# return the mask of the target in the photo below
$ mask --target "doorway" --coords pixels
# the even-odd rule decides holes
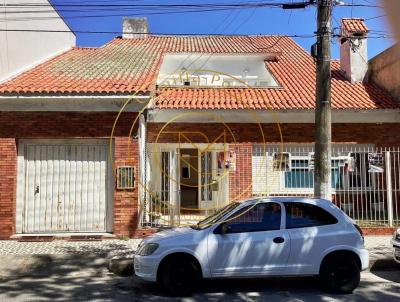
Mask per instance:
[[[199,170],[198,155],[198,149],[193,149],[186,148],[184,149],[180,149],[180,180],[181,202],[181,213],[191,212],[192,208],[194,210],[199,208],[198,195]]]

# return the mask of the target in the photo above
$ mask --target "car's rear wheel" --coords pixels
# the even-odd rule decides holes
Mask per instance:
[[[356,262],[351,258],[338,257],[329,259],[323,263],[320,274],[321,280],[324,286],[330,291],[335,293],[344,294],[352,293],[355,288],[359,285],[360,279],[360,270]]]
[[[194,261],[185,257],[180,258],[174,257],[165,261],[160,269],[158,280],[159,282],[167,292],[174,296],[184,296],[191,295],[196,287],[199,283],[201,279],[201,275],[200,271],[198,267]]]

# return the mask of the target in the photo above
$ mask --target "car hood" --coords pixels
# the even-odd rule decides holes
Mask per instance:
[[[155,233],[144,240],[147,242],[153,242],[172,238],[180,236],[193,234],[197,234],[201,230],[195,230],[189,227],[177,227],[175,228],[174,228]]]

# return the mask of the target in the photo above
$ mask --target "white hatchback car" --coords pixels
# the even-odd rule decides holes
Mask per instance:
[[[274,276],[308,276],[319,275],[323,283],[329,290],[340,293],[350,293],[358,286],[360,279],[360,272],[369,266],[369,253],[364,247],[364,240],[360,229],[348,216],[332,203],[326,200],[297,198],[262,198],[249,200],[241,203],[232,203],[192,227],[175,228],[157,233],[143,240],[139,246],[134,259],[134,266],[136,275],[148,281],[157,281],[169,292],[174,295],[186,295],[191,293],[202,278],[234,278]]]

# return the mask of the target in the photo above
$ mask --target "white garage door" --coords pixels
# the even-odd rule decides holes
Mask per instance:
[[[109,148],[107,140],[59,140],[33,141],[22,141],[19,146],[17,225],[17,230],[21,233],[85,232],[102,232],[109,231],[110,226],[107,218],[111,215],[112,208],[109,203],[111,190],[110,185]]]

